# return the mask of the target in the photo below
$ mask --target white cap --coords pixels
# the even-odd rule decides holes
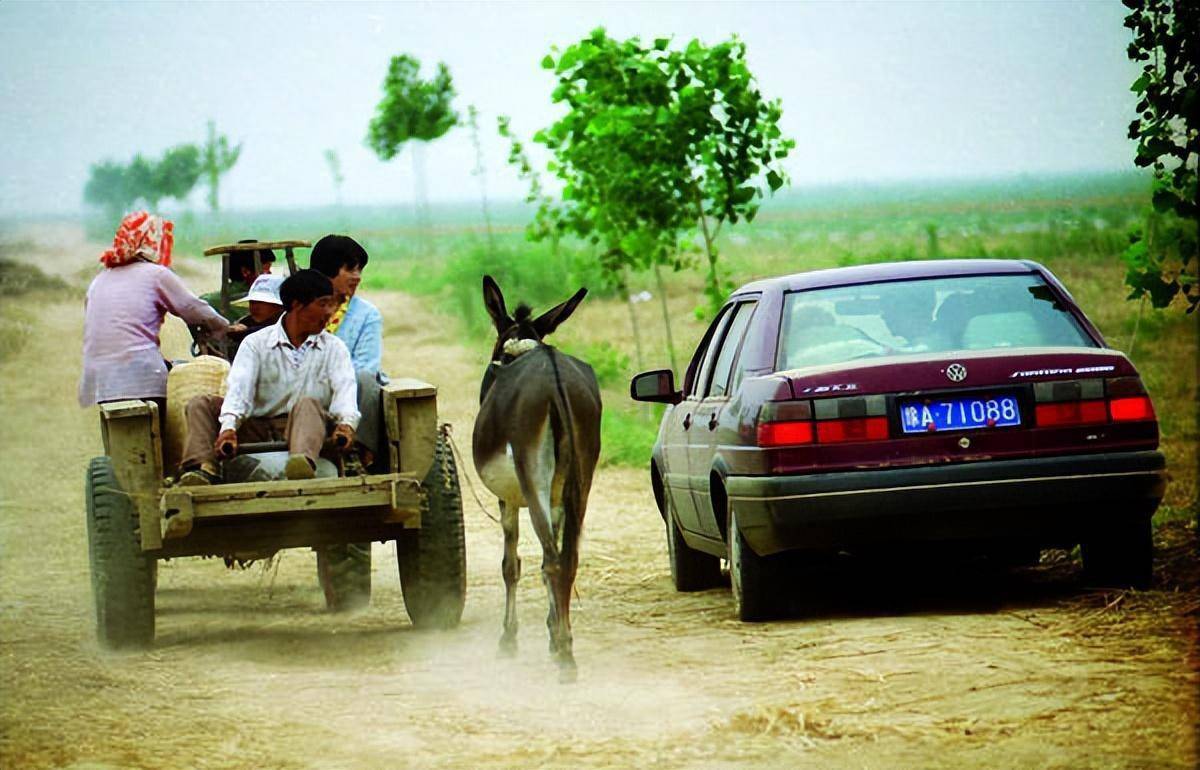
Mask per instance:
[[[279,305],[283,304],[278,291],[285,277],[265,273],[258,276],[255,280],[246,296],[233,301],[234,305],[246,305],[251,301],[264,302]]]

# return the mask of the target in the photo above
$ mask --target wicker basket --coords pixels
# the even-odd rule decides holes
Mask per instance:
[[[193,397],[200,395],[215,394],[223,396],[225,392],[225,379],[230,367],[229,362],[214,356],[200,356],[188,362],[174,366],[169,373],[167,384],[167,401],[163,440],[164,460],[164,470],[168,473],[174,473],[181,459],[186,438],[185,406]]]

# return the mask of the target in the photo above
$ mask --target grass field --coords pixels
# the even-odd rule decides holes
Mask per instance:
[[[734,285],[769,275],[877,261],[959,257],[1028,258],[1044,263],[1063,280],[1113,347],[1131,353],[1154,398],[1173,479],[1161,517],[1195,514],[1197,452],[1196,366],[1197,322],[1176,306],[1160,312],[1127,300],[1120,255],[1149,202],[1148,180],[1135,174],[1051,179],[1014,179],[975,183],[830,188],[793,192],[767,202],[753,224],[725,228],[720,241],[724,274]],[[435,208],[432,233],[417,232],[410,209],[385,207],[224,213],[218,217],[189,213],[177,217],[177,250],[197,254],[204,245],[246,237],[315,239],[330,231],[348,232],[360,240],[372,255],[362,290],[397,289],[428,298],[456,321],[463,344],[477,352],[481,368],[492,343],[480,296],[480,275],[494,274],[511,300],[527,300],[537,310],[565,298],[579,285],[589,286],[591,297],[555,337],[557,345],[590,361],[600,374],[606,404],[604,463],[644,465],[656,430],[658,411],[631,403],[627,396],[628,377],[639,369],[670,365],[659,299],[628,307],[605,282],[595,266],[593,247],[581,243],[533,244],[523,237],[529,211],[519,204],[493,205],[493,238],[489,241],[479,205],[465,204]],[[666,275],[667,301],[679,366],[683,367],[706,325],[696,317],[704,278],[698,267]],[[630,292],[658,292],[652,274],[644,273],[629,277]],[[640,357],[631,330],[631,310],[640,325],[642,342]],[[385,331],[386,345],[403,344]],[[89,228],[102,234],[103,222]]]

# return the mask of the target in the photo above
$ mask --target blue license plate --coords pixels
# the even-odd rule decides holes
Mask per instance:
[[[1014,396],[996,396],[992,397],[950,397],[903,401],[899,406],[903,433],[916,433],[966,430],[999,427],[1017,426],[1021,424],[1019,406]]]

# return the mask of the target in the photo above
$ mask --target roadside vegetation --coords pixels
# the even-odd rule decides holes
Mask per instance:
[[[37,248],[35,244],[28,242],[0,243],[0,295],[6,300],[0,303],[0,363],[14,356],[25,347],[35,330],[34,320],[27,316],[36,304],[49,298],[60,298],[77,294],[82,297],[82,291],[61,277],[46,273],[19,257]],[[32,301],[18,301],[27,297],[33,297]]]

